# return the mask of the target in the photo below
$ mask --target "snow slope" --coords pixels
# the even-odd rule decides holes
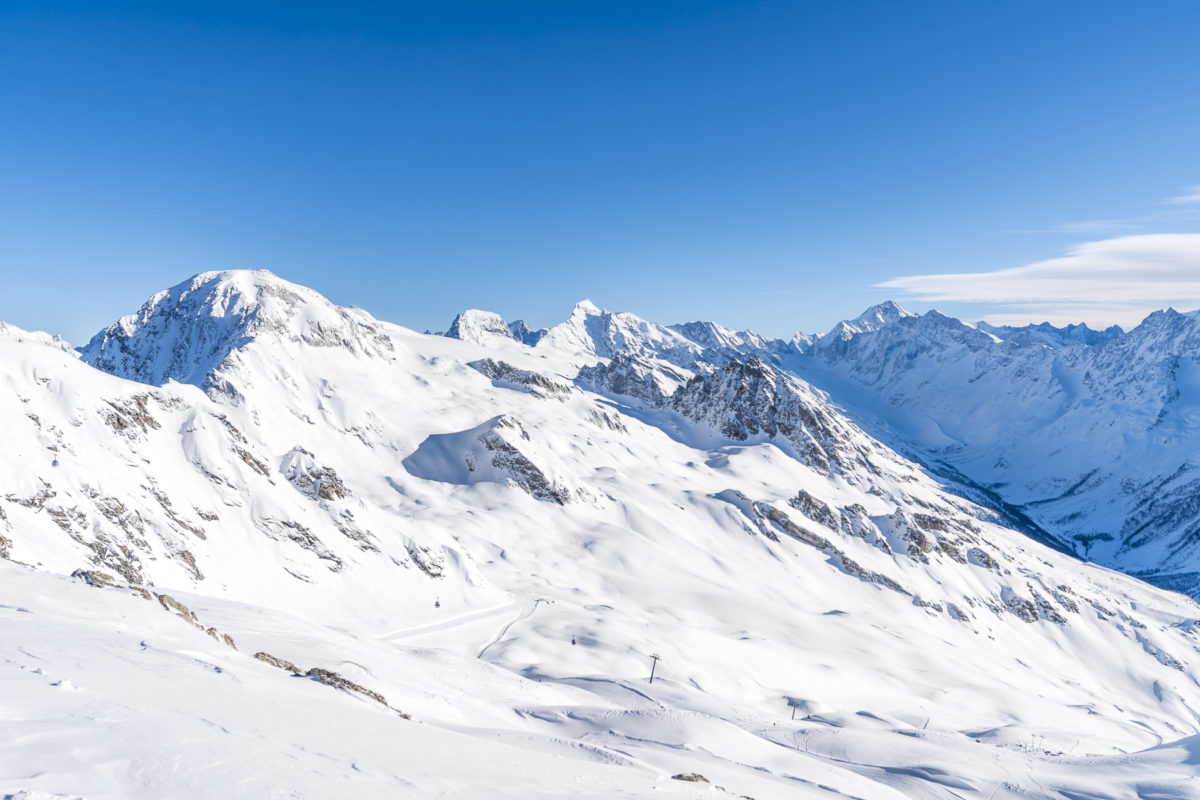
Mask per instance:
[[[0,564],[4,698],[0,791],[17,796],[212,796],[247,795],[354,796],[720,796],[713,785],[754,797],[1194,797],[1200,692],[1191,663],[1200,647],[1200,608],[1192,601],[1049,549],[1012,530],[861,429],[828,395],[787,370],[772,347],[689,363],[717,345],[585,304],[532,345],[499,334],[482,340],[413,334],[261,272],[205,273],[170,290],[92,340],[79,357],[52,340],[8,329],[0,335],[5,492],[0,498],[0,556],[20,564]],[[302,674],[317,666],[387,700],[388,708],[321,673],[293,679],[289,663]],[[112,587],[63,577],[79,569],[111,575]],[[695,771],[713,784],[671,780]],[[647,682],[652,653],[661,657],[653,685]]]

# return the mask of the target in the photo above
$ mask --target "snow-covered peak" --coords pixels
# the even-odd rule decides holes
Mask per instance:
[[[0,336],[21,341],[33,341],[56,349],[73,352],[71,346],[57,334],[51,334],[41,331],[26,331],[10,323],[0,321]]]
[[[675,331],[708,350],[718,352],[724,351],[740,353],[761,351],[767,347],[770,341],[751,330],[735,331],[717,323],[704,321],[698,321],[669,326]]]
[[[869,308],[849,323],[860,330],[875,330],[903,318],[919,316],[901,307],[893,301],[889,300]]]
[[[889,300],[869,308],[853,320],[844,320],[838,323],[828,332],[816,341],[817,347],[828,347],[840,342],[845,342],[860,334],[877,331],[904,319],[915,319],[919,317]]]
[[[361,310],[339,308],[313,290],[291,283],[265,270],[233,270],[201,273],[151,297],[138,312],[125,316],[96,335],[80,352],[84,360],[107,373],[157,386],[171,379],[206,387],[210,376],[232,352],[259,337],[268,336],[316,347],[340,347],[360,354],[390,349],[390,343],[372,318]]]
[[[599,315],[603,313],[601,309],[589,299],[585,299],[575,304],[572,312],[572,316],[581,315],[590,316]]]
[[[468,309],[457,315],[446,332],[447,337],[485,345],[490,338],[497,337],[504,339],[513,339],[517,338],[506,321],[497,313],[474,309]]]
[[[588,299],[576,304],[569,318],[564,322],[549,329],[537,344],[539,348],[553,349],[576,355],[610,358],[618,353],[650,355],[659,357],[677,364],[689,365],[696,360],[703,348],[668,327],[647,321],[631,313],[603,311]]]
[[[535,330],[522,320],[509,323],[497,313],[475,309],[468,309],[457,315],[443,336],[483,345],[493,343],[495,339],[513,340],[530,345],[536,344],[545,331]]]

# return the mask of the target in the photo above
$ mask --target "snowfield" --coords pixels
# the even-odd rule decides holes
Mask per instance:
[[[890,401],[822,355],[914,318],[882,307],[827,336],[775,341],[699,323],[668,328],[580,303],[565,324],[539,333],[481,312],[465,312],[444,336],[415,334],[262,272],[205,273],[162,293],[76,351],[47,335],[0,329],[0,410],[5,457],[0,463],[0,797],[502,797],[1199,798],[1200,608],[1194,601],[1050,548],[1006,526],[1012,509],[988,507],[884,443],[899,428],[874,425]],[[845,406],[804,378],[818,371],[857,390]]]

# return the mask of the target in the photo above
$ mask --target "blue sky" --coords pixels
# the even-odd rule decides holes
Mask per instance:
[[[333,4],[0,4],[0,319],[60,333],[79,343],[154,292],[205,269],[264,268],[408,327],[442,329],[462,307],[482,307],[541,326],[558,322],[582,298],[665,322],[705,318],[774,335],[821,330],[887,297],[976,319],[1128,322],[1149,307],[1200,307],[1200,57],[1200,2],[644,2],[441,3]]]

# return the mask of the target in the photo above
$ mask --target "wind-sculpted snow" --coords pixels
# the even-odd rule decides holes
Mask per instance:
[[[514,485],[537,499],[563,504],[570,500],[570,492],[550,479],[517,446],[531,447],[531,437],[519,421],[502,415],[470,430],[457,433],[431,435],[403,462],[406,469],[415,476],[429,480],[465,485],[485,482]]]
[[[1200,605],[1032,542],[863,430],[830,396],[786,368],[805,364],[869,392],[816,357],[736,351],[777,345],[708,325],[665,328],[584,305],[534,345],[495,333],[482,342],[414,333],[324,301],[261,272],[195,278],[187,287],[158,300],[126,336],[99,337],[115,360],[81,360],[46,337],[0,331],[0,410],[6,454],[0,469],[0,697],[0,795],[127,797],[265,795],[384,797],[473,796],[948,798],[1194,796]],[[954,325],[881,311],[862,320],[850,343],[907,325],[955,343]],[[192,384],[156,380],[175,361],[199,375]],[[907,368],[887,372],[914,398],[913,355]],[[995,338],[970,340],[961,353],[994,353]],[[1186,473],[1160,497],[1190,491]],[[1152,528],[1166,511],[1145,507]]]

